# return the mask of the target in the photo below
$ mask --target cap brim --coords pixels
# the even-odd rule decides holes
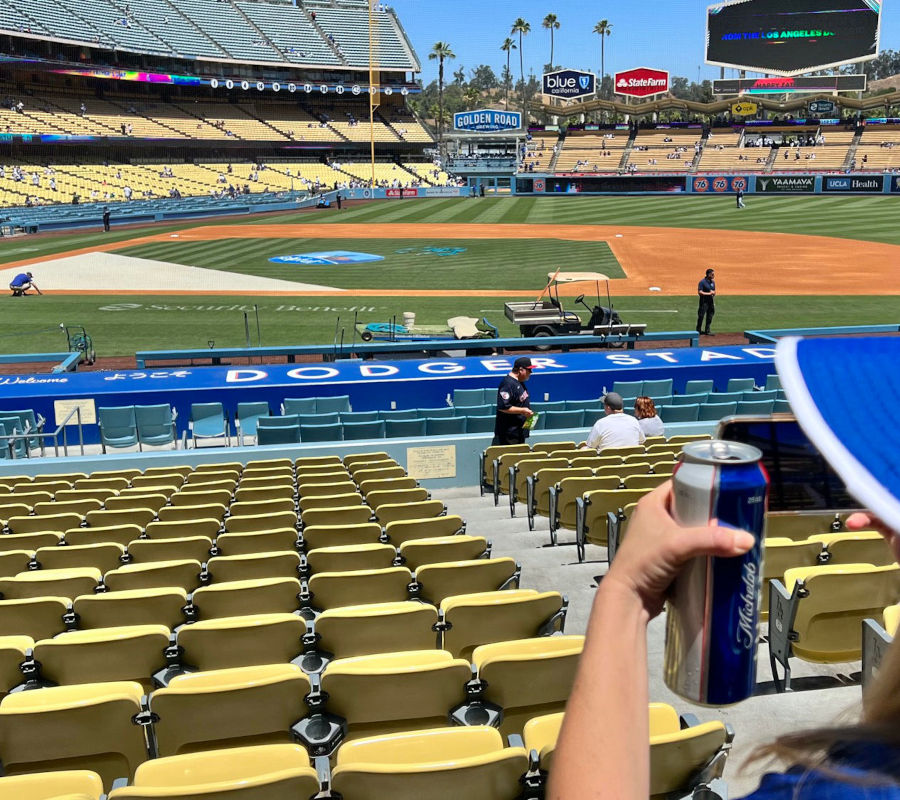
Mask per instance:
[[[900,531],[900,427],[897,423],[900,410],[900,338],[886,337],[871,338],[803,339],[790,337],[779,340],[776,350],[775,365],[787,398],[802,429],[845,483],[849,492],[863,505],[894,530]]]

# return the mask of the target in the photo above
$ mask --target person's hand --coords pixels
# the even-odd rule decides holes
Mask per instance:
[[[529,418],[533,416],[535,412],[531,409],[524,406],[522,410],[524,417]]]
[[[755,539],[749,532],[713,525],[698,527],[683,527],[678,525],[669,513],[672,494],[672,482],[668,481],[640,499],[628,525],[627,534],[608,573],[602,580],[602,586],[623,588],[638,598],[651,618],[661,612],[668,588],[686,562],[697,556],[732,557],[742,555],[754,546]]]
[[[875,530],[882,534],[893,549],[896,559],[900,562],[900,537],[897,533],[878,518],[868,512],[857,512],[852,514],[847,518],[846,523],[847,528],[852,531]]]

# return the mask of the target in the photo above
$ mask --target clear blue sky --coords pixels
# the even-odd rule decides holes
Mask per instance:
[[[457,57],[449,65],[449,73],[461,65],[468,69],[485,62],[499,74],[507,59],[499,48],[516,18],[521,16],[531,23],[532,31],[524,39],[525,74],[532,68],[537,76],[549,60],[550,34],[540,24],[547,13],[556,13],[561,26],[555,33],[555,62],[566,67],[600,72],[600,37],[591,32],[597,22],[605,17],[612,25],[612,32],[606,41],[606,69],[608,73],[639,66],[657,67],[696,81],[699,72],[701,79],[718,78],[719,68],[704,64],[705,9],[713,3],[703,0],[627,0],[617,3],[594,3],[581,0],[402,0],[387,0],[396,10],[421,60],[425,84],[437,78],[437,63],[426,58],[436,40],[448,41]],[[881,49],[896,49],[900,44],[900,12],[894,11],[896,3],[887,3],[882,19]],[[514,51],[512,61],[514,75],[518,76],[518,52]]]

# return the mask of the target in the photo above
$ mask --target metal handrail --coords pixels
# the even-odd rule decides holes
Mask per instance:
[[[53,432],[45,432],[39,433],[35,432],[30,423],[26,421],[26,430],[22,433],[0,436],[0,441],[4,441],[11,459],[17,459],[15,451],[15,441],[26,439],[25,458],[31,458],[31,448],[28,440],[38,438],[40,442],[42,457],[45,453],[44,439],[53,438],[53,442],[55,457],[59,457],[59,437],[62,433],[64,455],[68,457],[68,441],[67,426],[73,415],[77,417],[78,435],[78,443],[81,455],[85,454],[84,449],[83,428],[80,406],[75,406]]]

